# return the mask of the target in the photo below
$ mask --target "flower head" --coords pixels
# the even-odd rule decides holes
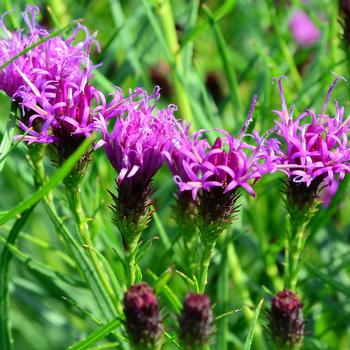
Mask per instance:
[[[252,117],[256,101],[254,98],[247,120],[242,129],[239,137],[235,138],[223,130],[218,130],[222,134],[212,145],[201,137],[204,131],[200,131],[191,136],[186,129],[182,128],[174,138],[174,147],[171,154],[169,164],[174,176],[174,181],[178,185],[180,193],[190,191],[193,199],[198,205],[199,216],[203,222],[197,224],[204,229],[211,231],[215,227],[217,232],[210,239],[206,233],[203,241],[209,241],[222,229],[221,225],[231,220],[236,208],[235,204],[238,189],[243,188],[251,195],[255,195],[251,182],[255,182],[266,172],[275,170],[272,157],[273,153],[270,149],[264,146],[264,140],[266,136],[260,137],[255,131],[253,135],[247,135],[246,131]],[[243,141],[243,137],[252,137],[257,143],[256,147]]]
[[[252,116],[257,98],[254,98],[248,118],[240,133],[240,137],[236,138],[223,130],[218,131],[223,135],[217,138],[212,146],[205,140],[200,140],[203,131],[194,134],[192,138],[188,135],[188,132],[184,132],[178,136],[172,154],[173,159],[170,163],[170,167],[175,174],[174,179],[179,187],[180,192],[185,191],[191,191],[193,199],[195,200],[199,191],[205,192],[209,192],[215,189],[220,189],[224,194],[234,191],[241,186],[243,188],[254,197],[255,193],[249,182],[253,179],[253,182],[260,178],[263,174],[272,169],[272,164],[265,148],[262,146],[264,138],[260,138],[256,132],[253,136],[258,145],[256,147],[242,141],[244,136],[252,136],[245,133]]]
[[[19,124],[22,129],[28,133],[23,139],[29,143],[49,143],[54,145],[58,155],[58,162],[61,163],[73,153],[78,146],[96,129],[97,125],[96,119],[101,119],[105,109],[105,100],[103,94],[90,85],[87,81],[86,77],[82,76],[80,84],[67,80],[49,81],[43,86],[42,91],[37,90],[34,85],[31,92],[20,92],[22,109],[27,121],[20,121]]]
[[[118,177],[117,182],[119,186],[127,187],[131,194],[134,187],[147,187],[157,171],[165,161],[165,157],[164,153],[169,150],[171,143],[171,136],[173,132],[174,106],[155,112],[155,108],[150,102],[159,99],[159,90],[157,87],[152,96],[148,96],[146,92],[138,87],[130,97],[124,99],[118,89],[113,101],[107,108],[107,119],[116,118],[112,132],[108,134],[104,127],[105,151],[111,163],[118,173]]]
[[[304,333],[304,322],[301,302],[297,295],[291,291],[287,290],[283,290],[273,297],[271,304],[271,309],[269,315],[270,329],[273,339],[281,346],[301,345],[302,340]]]
[[[296,10],[292,15],[290,22],[290,28],[293,37],[295,41],[299,44],[304,47],[308,47],[313,45],[319,40],[320,36],[320,31],[305,12],[301,10]]]
[[[77,23],[75,31],[68,39],[64,39],[60,36],[56,36],[49,39],[18,58],[0,71],[0,89],[4,91],[12,98],[20,101],[20,97],[19,90],[27,92],[33,90],[28,81],[40,91],[44,88],[48,81],[68,80],[78,84],[84,73],[81,67],[85,66],[88,71],[87,73],[90,78],[92,66],[89,59],[89,52],[91,44],[95,42],[94,35],[90,35],[85,27]],[[5,26],[5,19],[6,13],[1,17],[0,26],[4,34],[4,38],[0,40],[0,65],[5,63],[20,52],[44,38],[49,36],[50,32],[38,25],[37,21],[37,17],[40,11],[37,6],[28,6],[22,15],[27,27],[26,33],[23,29],[11,31]],[[74,43],[80,30],[86,33],[85,40]]]
[[[208,296],[204,294],[197,294],[189,293],[183,303],[183,310],[179,320],[180,330],[179,338],[183,342],[184,346],[204,345],[208,344],[210,338],[213,334],[214,319],[210,300]]]
[[[158,302],[153,290],[145,283],[133,285],[125,295],[124,298],[124,310],[126,321],[126,327],[129,335],[135,346],[140,346],[140,349],[155,349],[160,340],[163,330],[161,318],[158,306]]]
[[[149,218],[149,207],[152,202],[150,196],[152,191],[150,186],[152,179],[164,162],[166,158],[165,154],[170,150],[175,118],[173,114],[176,107],[170,106],[165,109],[156,110],[154,103],[159,97],[159,89],[158,86],[150,97],[144,90],[138,88],[131,92],[129,97],[124,97],[121,90],[117,89],[112,102],[106,107],[106,120],[102,119],[100,125],[103,134],[105,151],[112,165],[118,173],[117,182],[118,195],[114,196],[116,213],[117,217],[116,222],[122,231],[123,222],[127,219],[130,225],[138,225],[139,220],[143,217],[143,226],[147,225]],[[113,118],[114,124],[111,132],[108,131],[107,125]],[[135,232],[141,231],[135,227]]]
[[[281,78],[279,81],[280,91],[282,102],[282,110],[274,111],[281,119],[275,122],[277,129],[276,133],[280,140],[273,140],[274,143],[272,147],[276,153],[279,164],[279,169],[285,173],[288,177],[288,187],[289,197],[300,207],[308,203],[318,196],[319,191],[323,185],[330,186],[336,181],[341,181],[344,177],[346,173],[350,171],[349,163],[350,157],[350,148],[347,135],[350,125],[350,118],[344,119],[344,107],[340,108],[336,102],[334,118],[326,113],[326,107],[331,93],[336,83],[341,78],[337,77],[329,89],[321,112],[317,115],[313,110],[308,110],[300,114],[297,118],[293,118],[293,107],[289,111],[285,101]]]

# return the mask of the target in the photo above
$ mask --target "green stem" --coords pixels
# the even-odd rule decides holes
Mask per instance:
[[[242,309],[243,314],[248,324],[250,323],[254,315],[253,310],[247,306],[252,306],[253,303],[250,297],[248,289],[246,288],[246,284],[244,278],[244,274],[235,250],[234,246],[231,242],[228,247],[228,259],[231,275],[235,289],[235,293],[239,296],[244,307]],[[265,341],[263,335],[261,327],[257,324],[255,329],[255,333],[254,340],[255,345],[254,349],[261,350],[265,350],[267,349]]]
[[[303,225],[296,231],[296,235],[293,242],[295,243],[290,246],[292,246],[292,250],[290,253],[290,267],[289,265],[290,270],[289,287],[294,292],[297,284],[299,268],[300,268],[300,259],[303,249],[304,245],[305,229],[305,225]]]
[[[211,259],[212,252],[215,245],[215,241],[214,243],[210,245],[206,245],[202,253],[200,261],[199,272],[198,282],[199,288],[199,293],[204,293],[207,282],[208,271]]]
[[[103,270],[97,255],[92,248],[94,247],[90,234],[84,211],[82,206],[80,188],[76,186],[69,184],[70,176],[67,176],[68,181],[65,181],[66,189],[66,193],[69,204],[77,226],[78,231],[83,242],[88,250],[89,255],[92,263],[99,278],[101,282],[109,296],[114,302],[118,310],[119,304],[116,299],[112,288],[104,270]]]
[[[129,288],[135,283],[136,277],[136,256],[138,244],[141,235],[137,235],[131,243],[129,243],[127,248],[125,252],[125,268],[127,280],[127,287]]]

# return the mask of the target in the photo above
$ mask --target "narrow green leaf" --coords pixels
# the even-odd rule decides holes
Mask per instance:
[[[0,236],[0,243],[3,243],[10,251],[13,256],[20,261],[30,269],[38,273],[51,279],[55,284],[55,281],[61,282],[61,281],[74,286],[79,287],[85,287],[80,281],[73,277],[66,275],[55,269],[35,259],[29,255],[17,248],[14,244],[10,244],[6,239]]]
[[[103,315],[106,320],[116,316],[117,312],[112,302],[97,275],[92,263],[87,255],[80,245],[63,224],[54,207],[44,198],[44,205],[49,215],[57,230],[62,236],[66,243],[69,250],[76,261],[77,265],[89,286]]]
[[[162,287],[161,291],[167,299],[172,306],[175,312],[178,313],[180,312],[182,308],[182,304],[178,297],[175,294],[167,285],[166,285]],[[155,282],[159,281],[159,277],[150,270],[148,268],[147,272],[153,280]]]
[[[234,110],[237,115],[235,119],[239,120],[241,118],[242,106],[238,89],[238,80],[231,61],[229,55],[229,49],[221,30],[216,21],[213,14],[211,12],[208,7],[203,7],[208,17],[216,39],[216,41],[221,58],[224,70],[227,77],[229,88],[229,97],[231,100]],[[241,120],[242,124],[245,120]]]
[[[311,273],[315,275],[321,280],[333,288],[334,290],[339,292],[343,294],[347,297],[350,298],[350,286],[345,285],[339,281],[335,280],[330,274],[323,272],[319,269],[315,268],[309,264],[307,264],[307,268]]]
[[[5,163],[5,159],[6,159],[11,150],[11,146],[15,132],[16,126],[16,116],[17,104],[13,102],[11,105],[11,108],[7,122],[4,132],[3,138],[2,138],[0,146],[0,172],[1,172],[3,168]]]
[[[182,43],[181,48],[185,47],[186,45],[192,41],[206,29],[209,25],[209,19],[208,19],[198,23],[183,39],[181,45]],[[213,20],[218,21],[232,10],[236,4],[237,0],[226,0],[213,14]]]
[[[92,345],[101,340],[106,336],[116,329],[120,324],[122,322],[118,319],[116,319],[109,322],[89,335],[89,336],[68,348],[70,350],[82,350],[87,349]]]
[[[252,345],[254,334],[261,308],[264,301],[264,299],[261,299],[254,313],[252,321],[251,321],[248,333],[244,346],[244,350],[250,350]]]
[[[12,345],[10,325],[9,316],[9,269],[11,260],[13,254],[7,245],[5,245],[2,251],[0,258],[0,349],[4,350],[8,350],[12,349]],[[16,240],[20,232],[33,210],[34,206],[24,212],[21,218],[16,221],[13,226],[8,236],[7,241],[8,244],[13,244]]]
[[[67,160],[56,172],[44,186],[42,187],[28,198],[19,203],[18,205],[6,212],[0,216],[0,226],[7,222],[9,220],[15,217],[38,202],[53,189],[58,186],[67,175],[68,175],[75,165],[87,150],[90,145],[94,137],[92,136],[84,141],[82,144]]]
[[[164,246],[167,251],[169,251],[171,248],[171,243],[166,232],[161,220],[160,220],[159,216],[155,210],[153,213],[153,218],[155,223],[158,230],[159,235]]]

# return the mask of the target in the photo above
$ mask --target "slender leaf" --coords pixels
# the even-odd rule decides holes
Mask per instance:
[[[70,350],[82,350],[87,349],[92,345],[96,343],[101,340],[110,333],[114,331],[120,324],[122,322],[118,319],[116,319],[109,322],[89,335],[89,336],[68,348]]]
[[[87,150],[91,144],[93,137],[89,137],[91,138],[86,139],[82,144],[67,160],[56,172],[45,185],[29,197],[21,202],[16,206],[3,214],[0,215],[0,226],[20,214],[27,209],[28,209],[39,201],[53,189],[58,186],[67,175],[68,175],[75,165]]]
[[[0,349],[4,350],[8,350],[12,349],[11,331],[9,321],[9,291],[8,287],[9,281],[9,268],[13,253],[6,244],[2,251],[0,258]],[[34,206],[24,212],[21,218],[17,220],[14,224],[12,229],[9,234],[7,241],[7,244],[13,244],[16,240],[20,232],[33,210]]]
[[[257,325],[258,319],[262,305],[264,301],[264,299],[261,299],[254,313],[252,321],[251,321],[248,333],[244,346],[244,350],[250,350],[252,345],[255,329]]]

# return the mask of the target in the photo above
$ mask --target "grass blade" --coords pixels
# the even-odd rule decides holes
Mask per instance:
[[[254,334],[260,312],[264,299],[261,299],[254,313],[252,321],[251,321],[248,333],[244,346],[244,350],[250,350],[252,345]]]
[[[121,322],[118,318],[109,322],[89,335],[89,336],[68,348],[70,350],[82,350],[90,348],[90,346],[101,340],[107,335],[112,332],[115,328],[119,326]]]
[[[189,43],[192,41],[206,29],[209,25],[209,17],[208,19],[201,22],[196,25],[184,38],[181,43],[181,48],[183,48]],[[222,5],[221,7],[216,10],[213,14],[213,20],[218,21],[232,10],[236,4],[237,0],[226,0]]]
[[[11,330],[10,331],[9,316],[9,270],[10,264],[13,254],[7,245],[5,245],[2,251],[0,259],[0,348],[3,350],[7,350],[12,349]],[[8,244],[14,244],[20,232],[33,210],[34,206],[24,212],[21,218],[16,221],[11,230],[8,236],[7,241]]]
[[[15,133],[16,125],[16,114],[17,106],[14,102],[11,104],[11,108],[6,126],[3,137],[1,141],[0,148],[0,173],[4,167],[5,161],[11,149],[11,146],[13,138]]]
[[[0,226],[7,222],[9,220],[15,217],[38,202],[53,189],[59,185],[62,181],[70,172],[74,166],[81,158],[91,144],[93,137],[90,137],[84,141],[80,147],[74,152],[54,175],[50,179],[46,184],[28,198],[19,203],[18,205],[6,212],[0,215]]]

